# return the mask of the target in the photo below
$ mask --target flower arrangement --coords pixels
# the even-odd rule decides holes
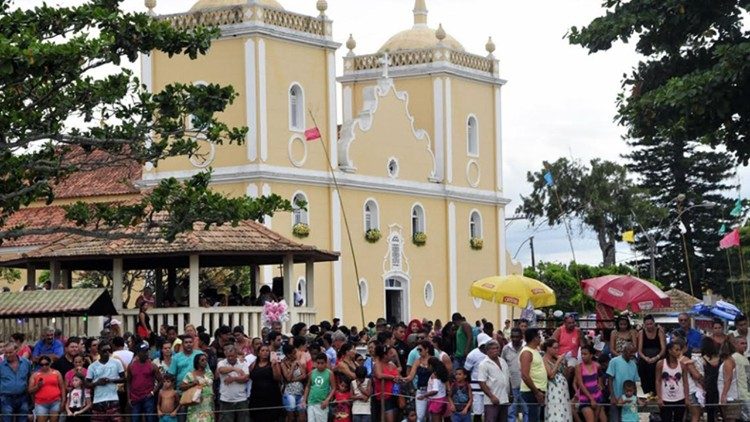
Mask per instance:
[[[483,240],[482,238],[472,237],[470,240],[470,245],[472,249],[477,250],[481,250],[483,247]]]
[[[308,225],[304,223],[298,223],[293,226],[293,230],[292,231],[293,235],[299,238],[303,238],[308,237],[310,233],[310,229]]]
[[[380,239],[382,235],[379,229],[375,228],[366,231],[365,235],[365,239],[370,243],[375,243]]]
[[[290,318],[287,305],[285,301],[274,302],[272,301],[267,301],[263,306],[263,310],[261,316],[261,321],[264,327],[270,327],[273,323],[278,322],[282,323],[289,320]]]
[[[414,233],[412,240],[414,244],[418,246],[422,246],[426,244],[427,238],[427,234],[423,232],[416,232],[418,233]]]

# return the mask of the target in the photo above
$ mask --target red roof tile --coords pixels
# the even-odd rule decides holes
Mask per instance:
[[[80,150],[76,150],[68,154],[66,160],[78,164],[82,170],[72,174],[54,187],[54,194],[56,198],[63,199],[132,194],[136,194],[140,191],[135,183],[142,178],[142,167],[135,161],[122,156],[115,156],[99,150],[87,154]]]
[[[44,207],[24,208],[10,215],[3,229],[7,230],[17,226],[22,225],[26,228],[38,228],[60,226],[72,226],[73,224],[65,218],[65,212],[63,208],[58,206],[48,206]],[[16,239],[8,239],[4,240],[0,247],[24,247],[48,244],[64,237],[64,233],[55,233],[53,234],[39,234],[22,236]]]

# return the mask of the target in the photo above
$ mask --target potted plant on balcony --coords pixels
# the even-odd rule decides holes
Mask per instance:
[[[308,237],[310,233],[310,229],[308,225],[309,224],[302,223],[298,223],[293,226],[293,232],[292,230],[293,235],[299,238],[304,238]]]
[[[427,236],[426,233],[422,232],[416,232],[418,233],[414,233],[412,240],[415,245],[417,246],[421,246],[425,245],[427,240]]]
[[[470,240],[470,245],[473,250],[481,250],[483,247],[483,238],[473,237]]]
[[[365,239],[370,243],[376,243],[382,236],[380,230],[376,228],[372,228],[372,229],[367,230],[365,234]]]

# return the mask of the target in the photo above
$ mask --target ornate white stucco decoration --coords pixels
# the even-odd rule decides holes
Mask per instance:
[[[339,168],[343,171],[352,173],[356,172],[356,167],[350,155],[350,148],[356,139],[357,128],[365,133],[371,129],[379,106],[380,98],[384,98],[392,92],[404,107],[404,113],[410,124],[413,135],[417,142],[423,143],[432,164],[430,174],[426,176],[429,181],[436,182],[441,181],[436,178],[437,165],[434,153],[431,148],[432,143],[429,134],[423,129],[417,129],[414,122],[415,120],[409,110],[409,94],[405,91],[396,91],[392,78],[381,78],[376,85],[366,87],[363,91],[364,103],[363,108],[357,117],[343,123],[340,138],[338,142],[338,158]]]
[[[410,271],[408,259],[405,255],[404,245],[403,228],[397,224],[393,224],[389,226],[388,234],[386,237],[386,246],[387,250],[384,257],[383,264],[383,275],[384,279],[393,276],[397,276],[405,280],[409,280],[409,271]]]

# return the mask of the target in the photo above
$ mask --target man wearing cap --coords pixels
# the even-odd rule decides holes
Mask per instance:
[[[520,394],[521,378],[520,359],[519,361],[520,354],[523,348],[523,340],[522,333],[520,328],[512,328],[510,334],[510,342],[502,349],[501,356],[508,366],[510,375],[511,388],[513,399],[509,409],[508,422],[515,422],[519,412],[519,406],[523,415],[523,421],[528,421],[528,409],[522,399]]]
[[[137,358],[133,360],[126,370],[126,378],[128,394],[132,409],[132,417],[134,421],[140,421],[142,414],[148,422],[156,422],[156,395],[163,382],[162,376],[157,365],[152,362],[149,358],[149,345],[146,341],[137,346]]]
[[[485,345],[491,339],[484,337],[478,340],[478,347],[472,350],[467,356],[465,362],[464,367],[470,374],[470,382],[473,398],[473,405],[472,412],[475,421],[481,421],[484,413],[484,393],[479,385],[478,376],[479,373],[478,368],[480,363],[486,358],[485,349]]]

